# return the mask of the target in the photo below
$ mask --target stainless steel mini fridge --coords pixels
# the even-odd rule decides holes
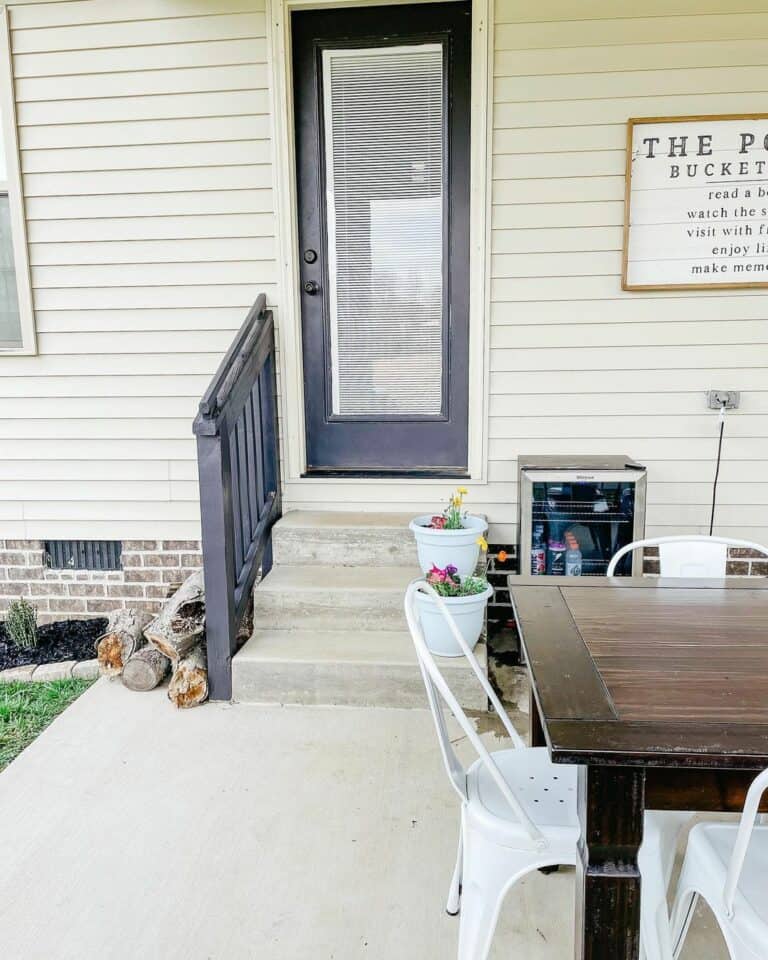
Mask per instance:
[[[610,559],[622,546],[644,537],[646,497],[646,469],[640,464],[624,456],[597,457],[520,456],[519,461],[519,569],[521,574],[589,576],[605,575]],[[640,575],[642,571],[642,550],[622,559],[615,575]]]

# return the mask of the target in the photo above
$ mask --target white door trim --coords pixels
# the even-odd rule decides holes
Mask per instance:
[[[294,142],[290,17],[292,10],[371,6],[407,2],[411,0],[267,0],[267,13],[276,225],[278,236],[278,272],[279,298],[277,303],[284,482],[339,483],[338,479],[301,477],[306,468],[300,297],[299,286],[298,215]],[[471,98],[472,108],[470,198],[470,272],[468,462],[471,481],[487,483],[487,452],[490,285],[491,113],[493,22],[491,0],[472,0],[472,33]],[[442,481],[396,478],[392,483],[434,484]]]

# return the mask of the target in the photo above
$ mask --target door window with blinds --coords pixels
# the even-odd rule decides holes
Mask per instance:
[[[432,4],[293,13],[294,88],[308,471],[419,471],[463,475],[466,470],[467,401],[470,9],[467,3]]]
[[[439,415],[443,398],[443,235],[444,111],[443,50],[440,44],[323,51],[324,137],[325,141],[332,396],[332,411],[336,415],[401,414]]]

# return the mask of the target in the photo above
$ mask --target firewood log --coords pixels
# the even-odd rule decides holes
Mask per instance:
[[[168,689],[168,697],[178,708],[187,708],[202,704],[208,697],[207,657],[204,643],[199,643],[177,661]]]
[[[143,692],[152,690],[165,678],[170,668],[170,660],[159,651],[150,646],[145,646],[132,655],[123,668],[122,677],[123,684],[132,691]]]
[[[101,675],[112,677],[120,675],[128,659],[146,643],[143,630],[151,618],[148,614],[128,608],[115,610],[109,616],[106,631],[96,640],[97,656]]]
[[[191,575],[172,596],[164,604],[158,616],[154,618],[144,630],[144,634],[149,643],[175,663],[199,642],[204,630],[205,612],[205,601],[203,573],[199,571]]]

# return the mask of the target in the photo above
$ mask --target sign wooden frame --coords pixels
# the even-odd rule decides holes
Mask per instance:
[[[644,125],[674,123],[738,121],[743,120],[768,120],[768,113],[740,113],[736,114],[700,115],[629,118],[627,123],[624,210],[622,263],[622,290],[632,291],[696,290],[757,289],[768,289],[768,279],[760,281],[713,282],[629,284],[627,277],[629,262],[630,217],[632,194],[632,152],[635,126]],[[768,160],[768,153],[764,159]]]

